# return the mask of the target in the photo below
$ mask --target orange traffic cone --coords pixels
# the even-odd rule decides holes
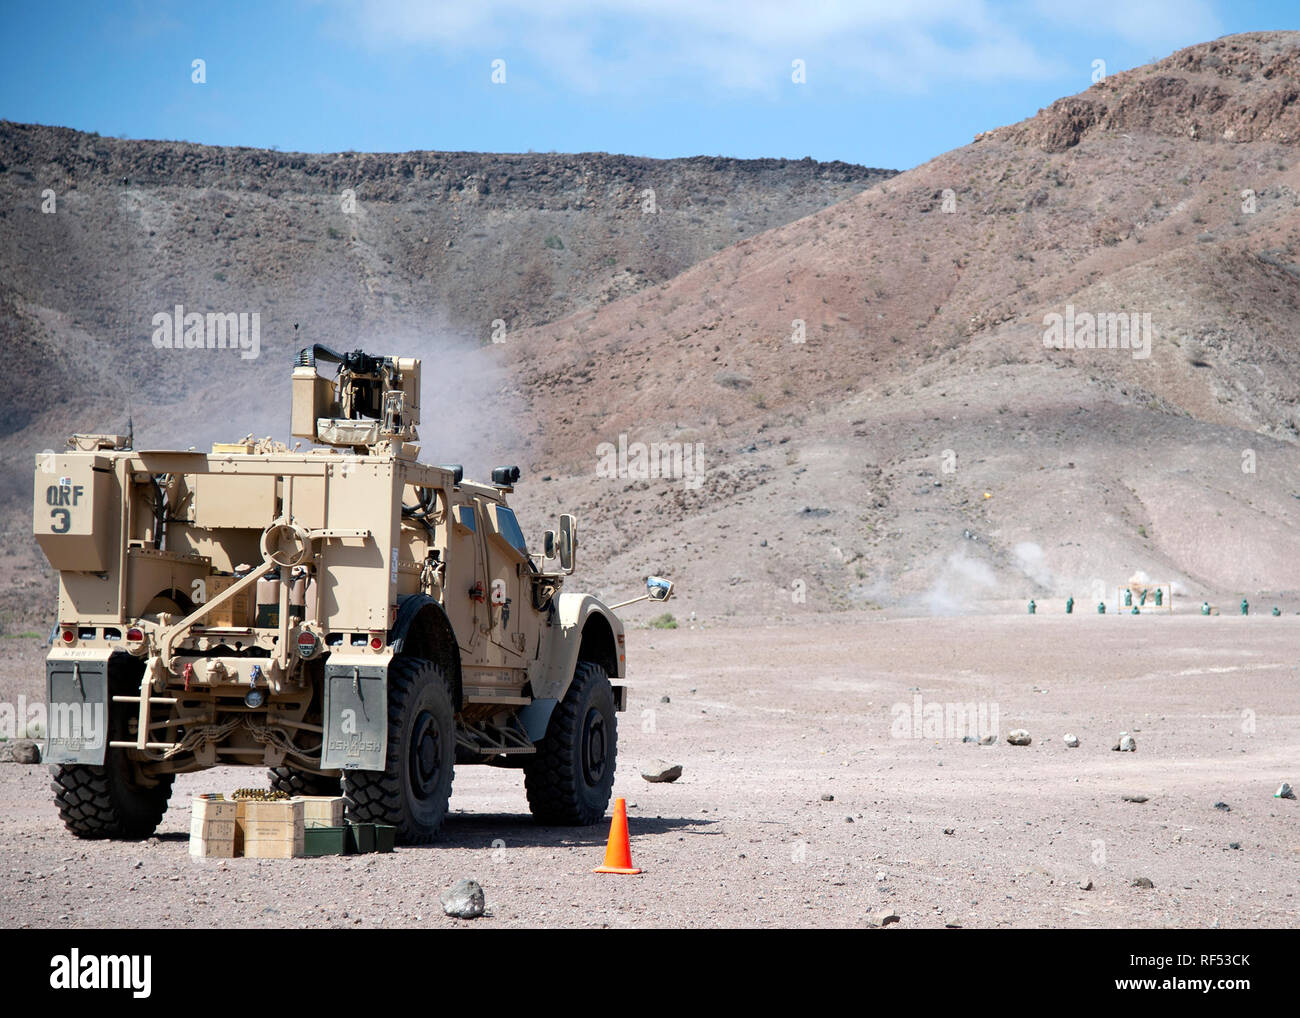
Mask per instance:
[[[639,874],[641,870],[632,866],[631,860],[625,798],[616,798],[614,814],[612,818],[604,864],[594,869],[593,873]]]

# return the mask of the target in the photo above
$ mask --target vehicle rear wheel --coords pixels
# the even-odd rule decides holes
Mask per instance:
[[[583,826],[595,823],[604,817],[612,792],[616,760],[617,732],[613,691],[605,668],[593,662],[580,660],[565,698],[554,710],[546,736],[537,744],[537,753],[524,764],[526,792],[531,812],[538,823]]]
[[[53,780],[51,786],[60,816],[68,830],[79,838],[139,840],[153,835],[167,808],[175,776],[171,774],[152,776],[145,774],[139,761],[131,759],[129,750],[107,747],[104,765],[66,764],[50,768]],[[138,693],[144,663],[136,661],[118,661],[116,654],[109,665],[109,695],[132,695]],[[110,707],[108,739],[114,741],[132,738],[128,725],[133,716],[129,705],[117,704]]]
[[[397,839],[404,844],[424,844],[434,840],[445,817],[452,788],[455,751],[454,719],[450,689],[442,673],[432,662],[413,658],[395,658],[389,667],[387,753],[385,771],[345,771],[342,778],[348,817],[356,821],[388,824],[397,827]]]
[[[341,777],[322,775],[298,770],[288,765],[268,769],[268,779],[272,789],[282,791],[291,796],[337,796],[341,794]]]

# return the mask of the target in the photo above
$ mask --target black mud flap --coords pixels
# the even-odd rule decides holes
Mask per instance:
[[[518,719],[531,742],[536,743],[544,738],[548,729],[550,720],[558,701],[552,697],[534,700],[519,711]]]
[[[46,736],[42,760],[52,765],[69,764],[104,765],[108,739],[108,665],[112,650],[68,649],[52,651],[47,658],[47,703]]]
[[[387,683],[389,656],[363,655],[331,656],[325,668],[324,734],[321,769],[384,771],[386,766],[387,706]]]

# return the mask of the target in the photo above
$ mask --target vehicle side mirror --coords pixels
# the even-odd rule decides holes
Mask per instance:
[[[649,598],[654,601],[665,601],[670,598],[673,590],[673,583],[661,577],[649,576],[646,581],[647,590]]]
[[[557,556],[557,552],[556,535],[555,531],[548,530],[544,532],[543,541],[543,556],[545,560],[554,560]]]
[[[569,514],[560,515],[558,555],[562,570],[567,573],[571,573],[574,568],[575,555],[577,543],[576,520],[574,516]]]

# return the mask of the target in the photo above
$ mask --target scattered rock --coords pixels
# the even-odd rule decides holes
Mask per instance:
[[[962,743],[978,743],[980,740],[975,737],[970,735],[967,735],[962,738]]]
[[[659,703],[666,704],[671,702],[669,695],[664,695],[660,697]]]
[[[1031,737],[1028,731],[1023,729],[1015,729],[1008,734],[1007,738],[1007,742],[1012,745],[1021,746],[1026,746],[1031,744]]]
[[[1146,889],[1153,889],[1155,884],[1147,877],[1143,876],[1134,879],[1131,884],[1132,887]]]
[[[951,828],[943,828],[943,833],[950,836],[955,835],[955,829]]]
[[[979,740],[979,744],[985,746],[995,745],[997,741],[996,735],[989,734],[984,736]]]
[[[1080,741],[1078,737],[1072,733],[1068,733],[1062,738],[1068,748],[1078,748],[1080,745]]]
[[[1281,783],[1278,789],[1274,794],[1274,797],[1295,800],[1296,796],[1292,788],[1286,781]]]
[[[1228,847],[1232,850],[1240,850],[1240,842],[1231,842]]]
[[[1231,812],[1231,807],[1225,802],[1219,801],[1214,804],[1215,809],[1225,812]]]
[[[1119,741],[1112,747],[1112,751],[1131,752],[1136,752],[1136,743],[1132,736],[1125,732],[1120,732]]]
[[[834,795],[830,793],[823,793],[821,796],[821,801],[828,802],[834,801]]]
[[[672,782],[678,779],[684,771],[681,764],[671,764],[659,759],[654,759],[642,767],[641,775],[646,782],[657,783],[663,783]]]
[[[846,816],[845,820],[846,822],[851,824],[855,822],[853,817],[851,816]]]
[[[30,739],[18,739],[11,741],[0,743],[0,762],[11,762],[21,764],[40,764],[40,746]]]
[[[1087,891],[1093,890],[1094,885],[1092,879],[1084,877],[1079,880],[1077,885],[1080,890]]]
[[[1148,796],[1140,793],[1126,793],[1121,796],[1123,801],[1135,803],[1144,803],[1148,801]]]
[[[481,917],[485,912],[485,895],[480,885],[474,879],[463,879],[439,896],[445,913],[450,916],[463,919],[470,919]]]
[[[891,909],[886,908],[874,912],[867,915],[866,920],[867,925],[877,928],[883,927],[893,923],[899,922],[899,916]]]

